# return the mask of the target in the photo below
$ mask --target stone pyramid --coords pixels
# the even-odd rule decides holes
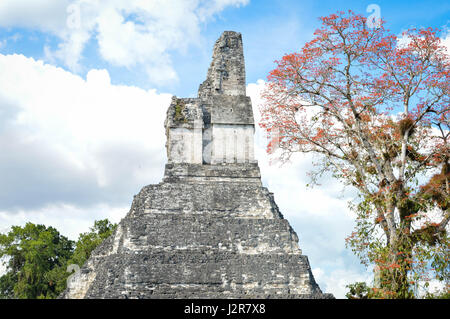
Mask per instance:
[[[212,61],[206,79],[200,86],[197,98],[173,98],[165,120],[167,159],[163,181],[156,185],[145,186],[134,198],[130,211],[120,222],[115,233],[97,248],[78,274],[71,279],[61,298],[331,298],[330,294],[323,294],[315,281],[307,258],[298,247],[298,237],[277,207],[272,193],[262,186],[260,172],[253,150],[254,120],[250,98],[246,96],[244,59],[241,33],[225,31],[215,43]]]

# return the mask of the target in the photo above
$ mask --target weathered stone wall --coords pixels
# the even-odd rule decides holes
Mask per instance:
[[[243,51],[242,37],[240,33],[226,30],[216,42],[213,51],[213,56],[211,64],[208,71],[206,80],[200,85],[199,92],[199,97],[203,99],[207,99],[212,95],[230,95],[234,96],[239,95],[246,96],[245,83],[245,65]]]
[[[245,75],[241,34],[234,32],[224,32],[214,47],[213,58],[206,80],[200,87],[198,98],[173,98],[168,110],[165,123],[168,161],[162,183],[145,186],[134,198],[130,210],[113,234],[97,248],[76,277],[71,281],[61,297],[66,298],[331,298],[329,294],[323,294],[315,281],[307,258],[299,248],[297,235],[279,211],[272,193],[262,186],[260,171],[253,153],[254,122],[250,99],[245,96]]]
[[[167,153],[169,163],[200,163],[209,164],[232,163],[254,163],[254,120],[250,97],[245,96],[245,69],[241,33],[227,31],[216,42],[213,52],[213,58],[205,82],[200,86],[198,98],[180,98],[174,97],[168,111],[165,125],[167,134]]]
[[[167,155],[169,163],[202,163],[202,152],[203,144],[202,140],[203,122],[203,115],[198,99],[181,99],[174,97],[168,109],[165,124],[167,141],[166,143]]]
[[[92,256],[82,270],[82,279],[69,286],[63,296],[67,298],[257,298],[324,298],[312,275],[307,257],[303,255],[298,245],[297,235],[280,213],[271,193],[260,185],[243,181],[237,174],[240,165],[236,165],[233,176],[228,176],[229,182],[220,182],[216,180],[192,181],[178,179],[144,187],[134,199],[130,210],[114,234],[93,252]],[[250,164],[247,170],[241,164],[245,176],[258,174]],[[207,176],[209,171],[198,172],[201,168],[197,166],[192,174]],[[170,170],[174,172],[179,164],[168,164]]]
[[[228,163],[250,163],[254,162],[254,125],[216,124],[212,124],[212,133],[214,137],[212,144],[211,164]]]

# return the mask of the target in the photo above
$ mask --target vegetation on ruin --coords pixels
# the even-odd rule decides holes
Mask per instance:
[[[185,107],[185,106],[184,102],[178,99],[176,104],[175,107],[175,113],[174,120],[180,122],[187,122],[187,119],[184,113]]]

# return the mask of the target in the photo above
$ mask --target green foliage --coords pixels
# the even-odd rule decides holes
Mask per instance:
[[[13,273],[11,271],[0,277],[0,299],[9,299],[14,298],[14,288],[16,282],[17,284],[18,278],[17,273]]]
[[[118,224],[113,224],[106,219],[103,220],[95,221],[94,226],[90,228],[90,231],[85,233],[80,234],[77,242],[75,250],[69,264],[77,264],[81,267],[84,263],[89,257],[94,249],[104,240],[111,235],[116,228]]]
[[[424,297],[424,299],[450,299],[450,290],[445,290],[445,291],[432,294],[433,293],[427,293]]]
[[[0,298],[49,299],[56,298],[66,287],[66,279],[71,274],[67,272],[67,266],[71,264],[77,264],[81,267],[96,247],[114,231],[117,225],[105,220],[95,221],[94,225],[89,232],[80,234],[76,243],[59,234],[55,228],[27,223],[24,227],[14,226],[8,234],[0,234],[0,258],[4,259],[7,267],[7,273],[0,277]]]
[[[350,289],[348,293],[346,293],[346,297],[349,299],[369,299],[370,289],[365,282],[356,282],[356,283],[345,286]]]
[[[183,101],[181,100],[177,100],[177,102],[175,106],[175,113],[174,120],[177,121],[181,122],[182,121],[186,123],[187,121],[187,120],[184,113],[185,107],[186,107]]]
[[[374,288],[367,298],[417,298],[419,290],[428,288],[428,282],[433,279],[441,281],[448,280],[450,274],[448,262],[449,252],[448,236],[444,232],[438,241],[428,226],[419,231],[415,231],[414,236],[405,231],[408,220],[401,221],[398,226],[397,238],[395,244],[387,242],[377,227],[379,223],[376,210],[370,208],[374,203],[374,199],[366,198],[357,205],[350,206],[357,214],[355,231],[346,240],[346,246],[351,248],[354,253],[358,256],[363,264],[367,266],[373,264],[377,266],[379,271],[380,288]]]
[[[0,234],[0,258],[6,257],[7,274],[0,278],[0,298],[37,298],[56,297],[57,293],[52,282],[49,282],[46,277],[47,273],[65,264],[72,254],[73,250],[74,242],[61,235],[55,228],[28,223],[23,227],[17,226],[13,226],[11,231],[7,234]]]

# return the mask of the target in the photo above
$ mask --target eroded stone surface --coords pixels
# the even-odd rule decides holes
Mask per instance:
[[[241,34],[229,31],[223,33],[214,47],[213,58],[206,80],[200,87],[198,98],[181,99],[174,96],[167,112],[166,127],[168,160],[161,184],[145,186],[135,197],[128,213],[112,236],[100,245],[82,268],[80,275],[73,279],[61,297],[66,298],[331,298],[329,294],[323,294],[313,277],[308,259],[299,248],[297,235],[279,211],[272,193],[262,186],[259,167],[253,156],[254,123],[250,99],[245,96],[245,73]]]
[[[255,163],[254,154],[254,118],[250,98],[246,96],[245,83],[245,68],[241,33],[226,31],[215,43],[212,61],[205,81],[199,86],[198,98],[182,98],[174,97],[168,109],[165,124],[167,140],[166,146],[169,163],[216,164]]]
[[[146,186],[134,199],[130,211],[120,223],[116,232],[94,251],[90,259],[82,269],[82,276],[63,293],[65,298],[324,298],[323,294],[314,280],[308,261],[299,248],[297,235],[280,213],[271,193],[265,188],[254,183],[205,181],[201,183],[195,182],[178,181]]]

